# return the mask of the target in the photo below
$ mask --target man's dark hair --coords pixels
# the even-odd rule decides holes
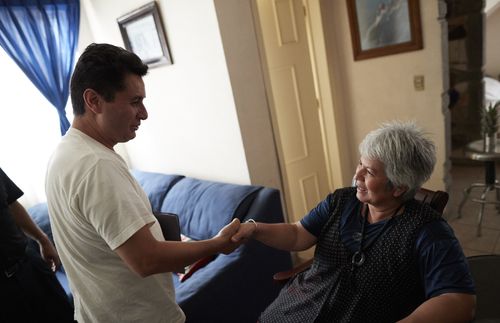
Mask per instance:
[[[147,74],[148,67],[137,55],[122,48],[108,44],[99,44],[93,43],[88,46],[80,57],[75,67],[70,83],[71,97],[74,116],[83,115],[85,111],[85,104],[83,98],[83,92],[88,88],[92,89],[101,95],[108,102],[113,101],[116,92],[123,90],[125,86],[124,82],[125,78],[128,74],[134,74],[142,77]]]

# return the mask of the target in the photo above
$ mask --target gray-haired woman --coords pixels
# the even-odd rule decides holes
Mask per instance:
[[[292,251],[300,251],[316,245],[314,261],[310,269],[296,276],[283,289],[275,301],[264,311],[259,319],[261,323],[278,322],[467,322],[473,318],[475,307],[474,285],[462,250],[450,227],[440,215],[430,207],[415,200],[414,194],[430,176],[436,161],[434,145],[414,123],[390,122],[369,133],[359,146],[360,158],[354,178],[356,187],[339,189],[331,194],[299,222],[290,224],[244,223],[234,237],[235,241],[251,237],[275,248]]]

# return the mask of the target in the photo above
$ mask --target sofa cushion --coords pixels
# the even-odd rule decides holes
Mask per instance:
[[[169,191],[161,207],[161,212],[169,212],[178,214],[181,227],[181,233],[195,240],[202,240],[210,238],[217,234],[219,230],[231,221],[239,213],[244,214],[247,210],[241,210],[240,206],[244,206],[248,208],[250,204],[246,199],[254,199],[256,192],[262,188],[261,186],[241,185],[215,182],[186,177],[177,182]]]
[[[179,175],[169,175],[157,173],[140,171],[138,170],[132,170],[131,172],[138,182],[142,187],[148,196],[152,207],[152,211],[159,211],[163,200],[168,192],[171,188],[177,182],[185,176]]]
[[[31,207],[27,210],[30,216],[33,220],[38,226],[48,237],[53,244],[54,244],[53,238],[50,225],[50,221],[47,203],[40,203]]]

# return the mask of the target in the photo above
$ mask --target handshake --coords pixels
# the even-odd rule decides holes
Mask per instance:
[[[257,228],[257,223],[252,220],[242,223],[241,223],[239,219],[233,219],[233,221],[228,224],[220,230],[218,234],[212,238],[220,243],[220,252],[227,254],[231,253],[242,244],[244,243],[253,236]]]

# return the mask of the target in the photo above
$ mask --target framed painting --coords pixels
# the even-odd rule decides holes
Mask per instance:
[[[420,18],[419,4],[419,0],[347,0],[347,5],[353,50],[354,60],[359,60],[405,52],[422,49],[423,47]]]
[[[126,49],[133,52],[139,56],[144,63],[151,67],[167,64],[172,64],[171,56],[167,45],[167,41],[163,27],[157,4],[153,1],[117,19],[120,30],[124,43]]]

